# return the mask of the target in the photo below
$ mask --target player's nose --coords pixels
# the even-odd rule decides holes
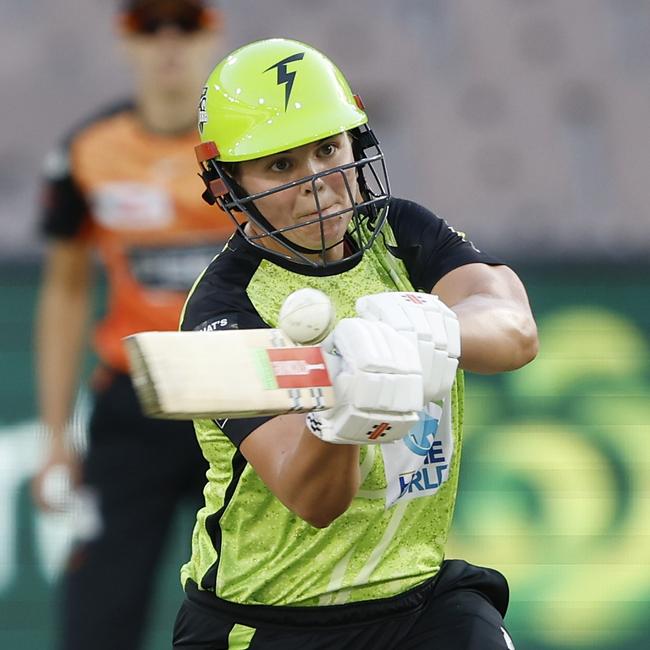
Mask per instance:
[[[304,194],[320,193],[325,187],[325,183],[323,177],[319,176],[314,177],[302,184],[301,188]],[[305,176],[313,176],[323,171],[318,165],[310,165]]]

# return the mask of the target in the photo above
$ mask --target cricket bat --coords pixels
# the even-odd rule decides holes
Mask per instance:
[[[143,332],[124,338],[135,389],[144,412],[151,417],[170,419],[231,418],[321,410],[335,405],[334,391],[323,353],[319,345],[297,346],[279,329],[233,330],[217,332]]]

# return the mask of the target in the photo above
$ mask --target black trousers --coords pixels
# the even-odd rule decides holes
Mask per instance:
[[[495,570],[474,566],[460,560],[449,560],[444,563],[441,571],[418,605],[405,611],[387,616],[382,614],[382,603],[378,600],[376,609],[367,620],[355,621],[355,605],[349,605],[349,620],[342,625],[340,609],[336,613],[337,624],[328,624],[328,607],[322,608],[322,624],[301,625],[297,615],[293,625],[275,625],[267,619],[259,625],[238,625],[233,617],[187,597],[178,614],[174,634],[174,649],[179,650],[238,650],[247,648],[257,650],[514,650],[514,645],[507,632],[503,621],[508,603],[508,586],[504,577]],[[391,611],[395,611],[395,600],[391,599]],[[281,608],[284,620],[288,608]]]
[[[96,394],[89,430],[89,446],[83,469],[84,484],[96,494],[99,508],[101,530],[98,536],[79,542],[73,549],[61,583],[59,648],[66,650],[134,650],[140,648],[155,584],[156,570],[178,506],[183,503],[196,510],[200,508],[207,464],[200,451],[191,422],[155,420],[143,417],[128,375],[113,374],[107,386]],[[188,556],[191,533],[187,530]]]

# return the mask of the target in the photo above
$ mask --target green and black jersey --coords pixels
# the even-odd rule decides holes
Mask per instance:
[[[191,560],[182,568],[182,581],[188,590],[213,593],[215,602],[273,606],[328,606],[387,598],[405,592],[435,575],[440,568],[456,495],[462,431],[463,385],[461,372],[445,405],[432,405],[407,439],[386,445],[362,447],[361,454],[362,486],[348,510],[325,529],[315,529],[286,508],[269,490],[238,449],[243,439],[268,418],[255,418],[219,421],[201,420],[194,422],[198,440],[210,466],[205,492],[205,506],[199,511],[194,531]],[[386,228],[355,266],[337,274],[306,275],[290,264],[279,265],[236,233],[197,281],[187,301],[182,320],[182,330],[218,330],[228,328],[276,327],[281,304],[291,292],[303,287],[319,288],[332,298],[338,318],[353,316],[357,297],[389,290],[429,292],[438,280],[456,267],[477,262],[499,264],[497,260],[479,251],[459,233],[423,207],[408,201],[392,198]],[[214,371],[228,373],[226,366]]]

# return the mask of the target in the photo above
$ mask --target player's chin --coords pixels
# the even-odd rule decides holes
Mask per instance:
[[[330,219],[323,220],[321,230],[321,223],[316,223],[305,226],[301,233],[302,245],[317,250],[322,248],[324,243],[326,248],[335,245],[343,239],[350,219],[341,215]]]

